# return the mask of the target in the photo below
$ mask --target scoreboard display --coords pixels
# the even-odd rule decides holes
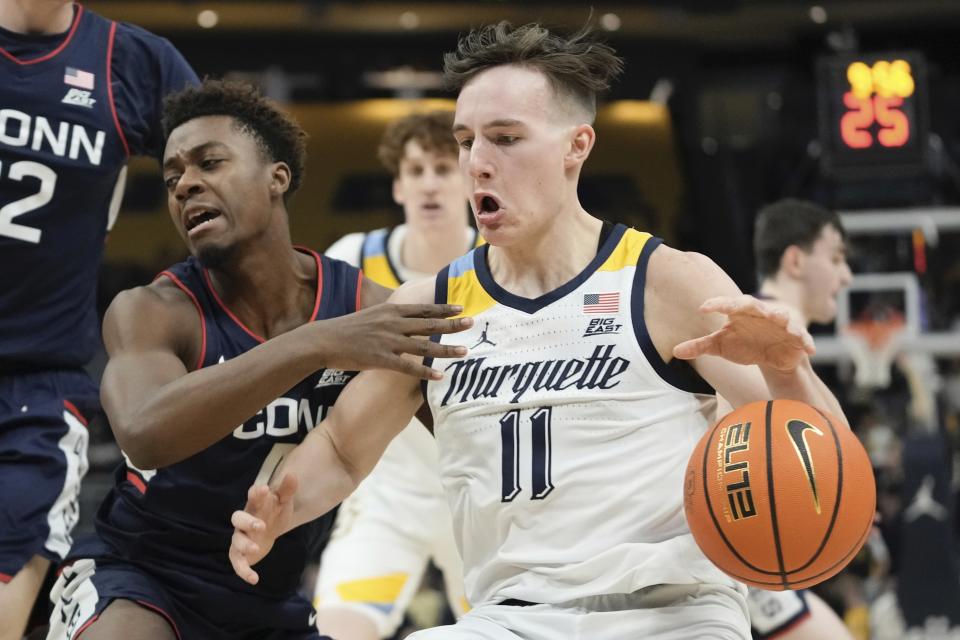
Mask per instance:
[[[881,54],[841,55],[821,58],[818,63],[819,122],[823,167],[828,174],[838,177],[861,177],[917,174],[924,169],[926,155],[928,120],[925,61],[922,54],[914,51]]]

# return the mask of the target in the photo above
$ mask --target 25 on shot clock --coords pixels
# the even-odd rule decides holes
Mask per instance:
[[[818,62],[819,119],[824,168],[828,173],[840,176],[915,174],[923,170],[925,157],[928,122],[925,61],[920,52],[891,52],[870,54],[823,57]]]

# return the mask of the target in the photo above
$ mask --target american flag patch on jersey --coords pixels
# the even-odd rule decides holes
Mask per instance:
[[[66,67],[64,78],[64,84],[86,90],[94,90],[94,85],[95,77],[93,73],[70,67]]]
[[[619,292],[609,292],[605,293],[596,293],[584,294],[583,305],[583,312],[587,314],[596,313],[617,313],[619,310],[619,300],[620,296]]]

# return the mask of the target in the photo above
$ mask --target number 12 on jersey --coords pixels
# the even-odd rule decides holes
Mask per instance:
[[[541,500],[547,497],[554,489],[551,479],[551,467],[552,457],[551,434],[552,407],[542,407],[535,410],[530,418],[531,426],[531,471],[532,491],[531,500]],[[521,410],[515,408],[500,418],[502,453],[502,502],[511,502],[523,491],[520,482],[520,436]]]
[[[12,163],[7,171],[7,179],[19,182],[26,178],[34,178],[40,181],[37,190],[33,194],[7,204],[0,209],[0,235],[35,244],[40,242],[42,230],[13,222],[14,218],[46,205],[53,197],[57,176],[55,172],[47,166],[31,161],[20,161]],[[3,166],[0,162],[0,174],[3,170]]]

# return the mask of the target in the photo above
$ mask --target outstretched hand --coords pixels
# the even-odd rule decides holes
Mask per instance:
[[[229,552],[229,558],[236,574],[251,585],[257,584],[260,576],[251,568],[268,554],[277,538],[287,531],[293,519],[293,499],[297,489],[297,482],[294,476],[285,475],[278,486],[274,489],[267,485],[254,485],[248,491],[248,499],[243,511],[234,511],[231,521],[235,528]]]
[[[457,333],[473,326],[473,319],[469,317],[450,318],[462,313],[462,307],[448,304],[404,304],[382,303],[354,313],[323,321],[328,329],[324,335],[329,341],[327,367],[353,371],[372,369],[388,369],[425,379],[441,379],[441,373],[412,359],[404,358],[403,354],[434,358],[461,358],[468,352],[465,347],[434,342],[424,337],[440,334]]]
[[[708,335],[683,342],[674,347],[673,355],[678,358],[688,360],[704,355],[714,355],[739,364],[748,365],[755,364],[762,367],[784,372],[793,371],[804,358],[815,353],[813,339],[807,330],[791,317],[789,311],[781,305],[760,300],[750,295],[733,297],[718,297],[707,300],[700,307],[701,313],[721,313],[727,315],[727,322],[718,330]]]

